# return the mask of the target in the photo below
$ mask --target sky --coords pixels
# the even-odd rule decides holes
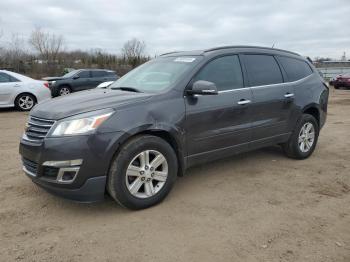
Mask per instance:
[[[247,0],[243,1],[225,0],[170,0],[120,0],[116,1],[106,0],[93,1],[89,0],[76,1],[72,0],[0,0],[0,29],[3,33],[0,43],[8,42],[12,34],[18,34],[26,40],[34,28],[40,28],[45,31],[64,36],[65,49],[70,50],[82,49],[86,51],[97,48],[114,53],[119,53],[124,43],[134,37],[146,42],[146,52],[152,56],[171,51],[195,50],[227,45],[256,45],[280,48],[297,52],[304,56],[340,58],[344,52],[348,53],[346,58],[350,59],[350,0]]]

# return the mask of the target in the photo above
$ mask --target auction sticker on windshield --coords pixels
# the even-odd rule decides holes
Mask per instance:
[[[195,61],[196,58],[190,57],[179,57],[174,60],[176,62],[181,62],[190,63],[194,61]]]

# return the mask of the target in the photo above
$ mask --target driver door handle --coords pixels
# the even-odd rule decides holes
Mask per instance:
[[[245,105],[251,103],[251,100],[243,99],[242,99],[236,103],[240,105]]]

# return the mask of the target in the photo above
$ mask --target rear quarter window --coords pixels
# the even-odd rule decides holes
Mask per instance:
[[[281,71],[275,59],[272,55],[248,54],[244,56],[246,69],[248,74],[250,86],[257,86],[275,84],[282,83],[283,79]]]
[[[117,75],[116,72],[110,71],[106,71],[106,76],[111,77],[115,77]]]
[[[306,77],[312,74],[313,72],[309,65],[304,61],[292,58],[286,57],[278,57],[279,60],[281,64],[287,75],[289,81],[296,81]]]

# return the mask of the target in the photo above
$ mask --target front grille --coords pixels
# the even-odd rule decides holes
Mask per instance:
[[[23,166],[24,166],[26,170],[35,175],[37,174],[38,168],[38,164],[32,161],[25,158],[22,158]]]
[[[38,118],[31,116],[28,120],[24,138],[23,139],[27,140],[32,142],[41,143],[55,122],[54,120],[50,120]]]

